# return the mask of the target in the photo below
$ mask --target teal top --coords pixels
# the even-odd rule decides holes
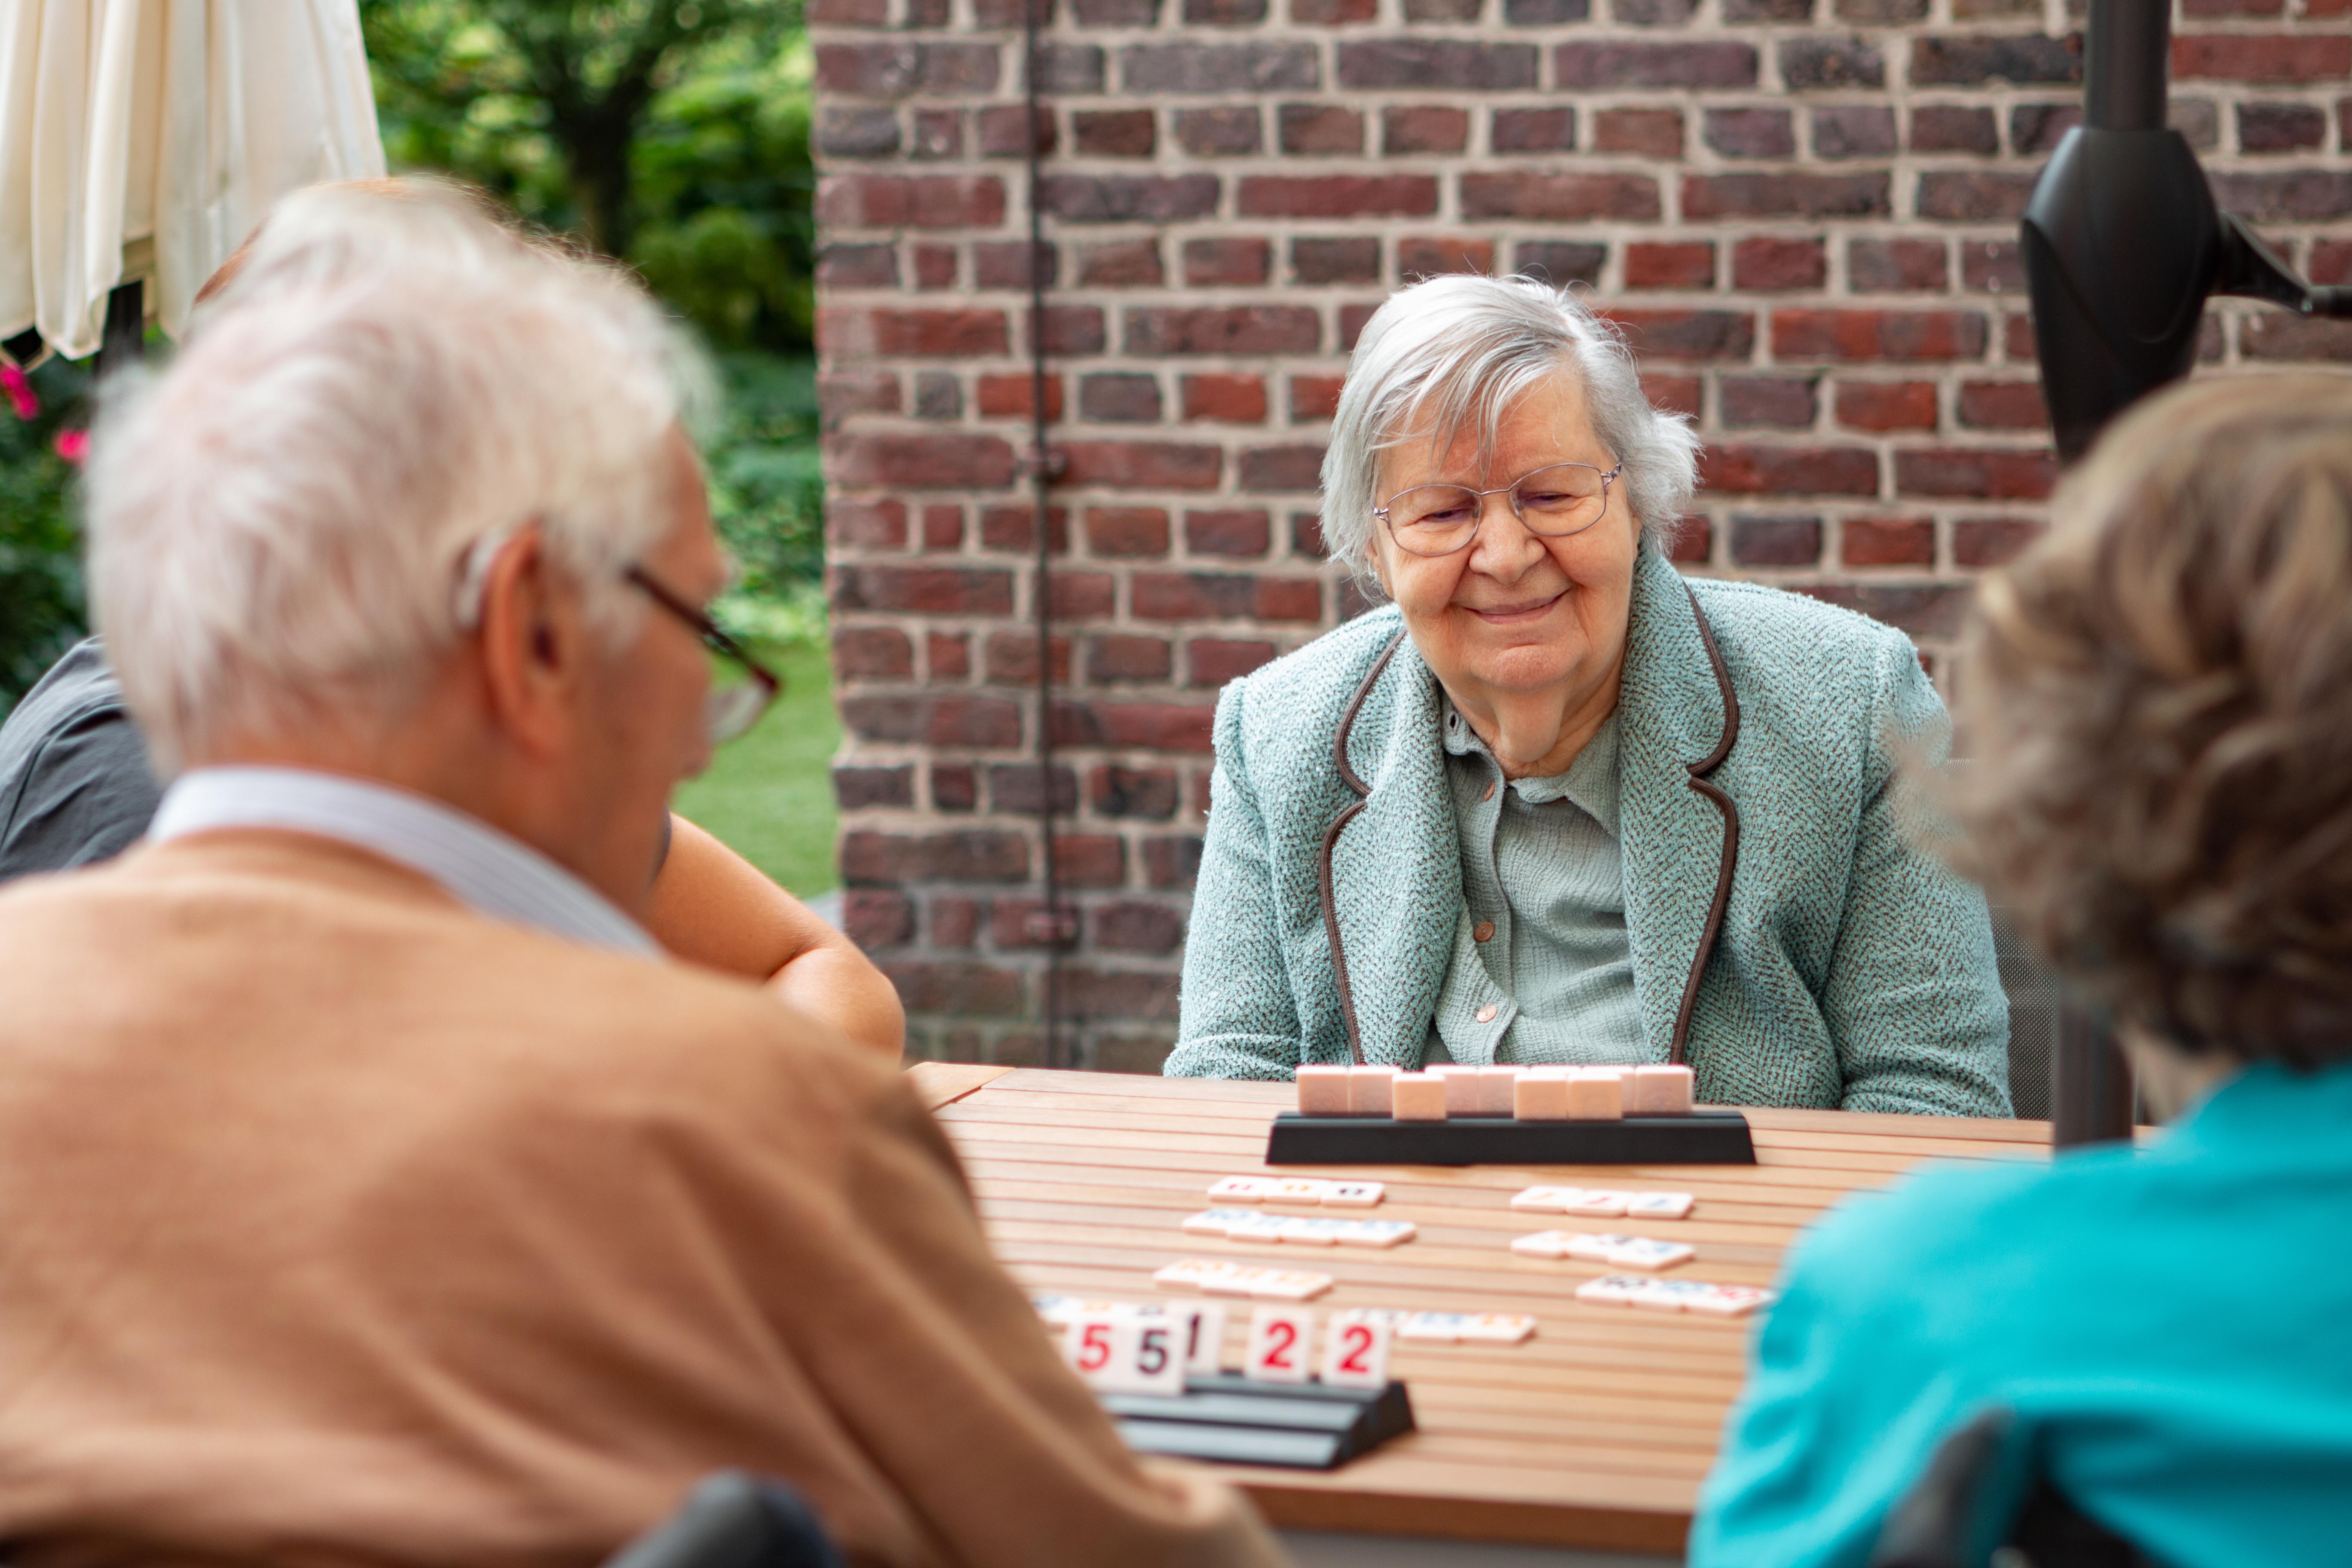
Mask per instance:
[[[1456,925],[1454,954],[1436,1005],[1429,1059],[1475,1063],[1620,1063],[1643,1060],[1643,1034],[1625,921],[1617,790],[1618,728],[1613,712],[1562,773],[1506,782],[1498,761],[1448,702],[1442,734],[1460,841],[1465,907]]]
[[[1638,557],[1619,705],[1617,809],[1625,930],[1643,1062],[1668,1059],[1685,989],[1701,952],[1722,861],[1724,818],[1688,782],[1730,726],[1690,594],[1704,606],[1741,711],[1733,745],[1710,777],[1736,804],[1742,830],[1720,930],[1701,968],[1685,1037],[1700,1098],[1716,1102],[1991,1116],[2007,1115],[2007,1014],[1983,897],[1914,840],[1895,787],[1898,757],[1941,759],[1948,723],[1910,641],[1898,631],[1819,601],[1742,582],[1684,579],[1654,551]],[[1224,689],[1216,710],[1212,805],[1186,945],[1173,1076],[1287,1079],[1300,1062],[1346,1063],[1351,1056],[1320,893],[1321,847],[1337,817],[1360,799],[1337,769],[1333,748],[1351,701],[1364,693],[1346,739],[1350,767],[1370,791],[1331,849],[1332,900],[1365,1059],[1404,1066],[1423,1061],[1467,909],[1459,826],[1441,737],[1442,690],[1408,637],[1368,688],[1364,680],[1402,626],[1393,605],[1366,614]]]
[[[1768,1563],[1786,1568],[1864,1564],[1891,1501],[1910,1489],[1939,1439],[1992,1403],[2017,1412],[2003,1495],[2015,1498],[2029,1449],[2074,1507],[2174,1568],[2286,1568],[2346,1560],[2352,1491],[2352,1065],[2305,1077],[2268,1066],[2248,1069],[2151,1149],[2081,1152],[2038,1163],[1931,1168],[1883,1194],[1850,1199],[1800,1244],[1788,1265],[1781,1300],[1758,1331],[1748,1386],[1734,1411],[1689,1543],[1693,1568]]]

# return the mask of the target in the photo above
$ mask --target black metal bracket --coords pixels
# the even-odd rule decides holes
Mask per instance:
[[[1230,1373],[1189,1376],[1182,1395],[1106,1394],[1099,1396],[1129,1447],[1136,1451],[1192,1459],[1307,1469],[1331,1469],[1415,1427],[1406,1385],[1392,1380],[1381,1389],[1336,1387],[1317,1382],[1293,1385],[1256,1382]]]
[[[1701,1111],[1685,1115],[1626,1117],[1619,1120],[1527,1120],[1496,1116],[1451,1117],[1443,1121],[1399,1121],[1390,1117],[1279,1114],[1269,1129],[1267,1164],[1583,1165],[1593,1164],[1755,1164],[1756,1158],[1746,1118],[1737,1111]]]

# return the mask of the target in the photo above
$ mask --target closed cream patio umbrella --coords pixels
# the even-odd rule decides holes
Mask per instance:
[[[99,349],[112,300],[114,332],[135,335],[148,317],[176,337],[200,285],[247,235],[279,195],[318,182],[383,175],[384,167],[355,0],[0,0],[0,338],[20,359],[37,357],[28,331],[49,351],[75,359]]]

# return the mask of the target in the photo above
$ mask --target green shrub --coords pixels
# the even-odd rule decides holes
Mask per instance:
[[[28,378],[41,411],[30,420],[21,420],[0,402],[0,713],[5,713],[62,651],[83,634],[85,623],[74,467],[54,450],[58,434],[86,423],[87,373],[83,366],[51,361]]]

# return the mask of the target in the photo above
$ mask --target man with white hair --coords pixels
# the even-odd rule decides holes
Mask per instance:
[[[667,331],[646,299],[615,273],[527,249],[477,217],[431,204],[366,222],[367,265],[324,259],[342,231],[327,209],[264,287],[231,298],[165,374],[113,400],[94,438],[89,484],[94,606],[132,710],[173,780],[143,847],[104,867],[0,892],[0,1538],[21,1563],[110,1559],[496,1564],[593,1562],[668,1510],[703,1471],[733,1465],[792,1482],[856,1563],[1261,1563],[1279,1554],[1230,1491],[1137,1465],[987,1250],[949,1145],[888,1066],[751,985],[664,962],[642,926],[672,785],[758,705],[757,692],[711,689],[704,606],[726,577],[680,416]],[[450,223],[479,225],[478,246],[433,238]]]

